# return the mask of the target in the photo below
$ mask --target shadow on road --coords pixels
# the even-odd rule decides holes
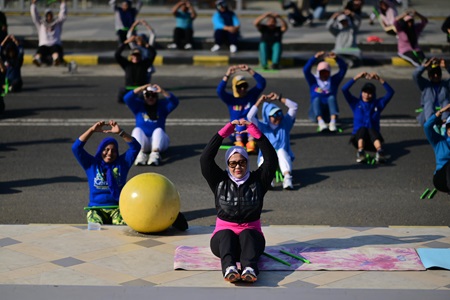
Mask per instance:
[[[14,194],[23,192],[19,188],[38,186],[41,185],[52,185],[58,183],[67,183],[82,182],[86,182],[86,180],[79,177],[73,176],[58,176],[60,177],[44,178],[36,178],[11,181],[0,182],[0,194]]]

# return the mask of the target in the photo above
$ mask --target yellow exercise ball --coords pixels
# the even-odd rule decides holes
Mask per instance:
[[[174,184],[169,179],[162,175],[155,173],[143,173],[134,177],[127,182],[121,191],[119,203],[120,211],[124,220],[130,228],[138,232],[147,233],[164,231],[172,225],[178,216],[180,209],[180,196]]]

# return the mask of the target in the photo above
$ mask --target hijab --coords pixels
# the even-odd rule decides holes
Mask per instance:
[[[102,156],[102,152],[103,152],[107,145],[112,144],[115,146],[117,153],[118,158],[119,150],[117,141],[113,138],[107,136],[99,145],[97,151],[95,155],[96,160],[100,162],[100,166],[103,173],[106,174],[106,178],[108,185],[111,194],[115,200],[119,200],[120,193],[120,189],[117,181],[114,176],[114,163],[107,163],[103,160]]]
[[[249,168],[249,160],[247,151],[242,147],[238,146],[233,146],[228,149],[225,154],[225,161],[226,165],[228,166],[228,162],[230,158],[233,154],[238,153],[242,155],[247,161],[247,165],[246,174],[241,178],[237,178],[233,176],[229,170],[229,168],[227,167],[227,172],[230,179],[238,185],[238,186],[242,184],[248,179],[250,175]]]

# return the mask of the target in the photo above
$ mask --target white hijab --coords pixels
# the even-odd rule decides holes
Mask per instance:
[[[249,160],[247,151],[242,147],[238,146],[234,146],[229,148],[225,154],[225,161],[226,165],[228,166],[228,163],[229,159],[233,154],[238,153],[245,157],[247,161],[247,165],[246,174],[241,178],[237,178],[230,173],[229,168],[227,167],[227,172],[230,179],[238,185],[238,186],[242,184],[248,179],[250,174],[249,169]]]

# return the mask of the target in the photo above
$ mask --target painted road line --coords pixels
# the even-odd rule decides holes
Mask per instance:
[[[227,56],[223,56],[219,55],[215,56],[193,55],[193,65],[212,66],[227,66],[229,63],[229,57]]]
[[[67,62],[75,61],[78,65],[97,65],[98,63],[98,55],[64,55],[64,60]],[[24,55],[24,60],[23,65],[32,64],[33,59],[33,55]]]
[[[15,119],[4,119],[0,120],[0,126],[90,126],[102,118],[91,119],[83,118],[75,118],[71,119],[61,118],[19,118]],[[173,119],[169,118],[166,122],[166,126],[221,126],[230,120],[226,119],[212,118],[206,119],[188,119],[190,118],[182,119]],[[382,127],[420,127],[420,126],[415,119],[406,120],[402,119],[384,119],[380,121]],[[318,125],[312,122],[308,119],[297,119],[294,126],[299,127],[315,127]],[[121,126],[135,126],[135,118],[125,118],[123,119],[115,119]]]

